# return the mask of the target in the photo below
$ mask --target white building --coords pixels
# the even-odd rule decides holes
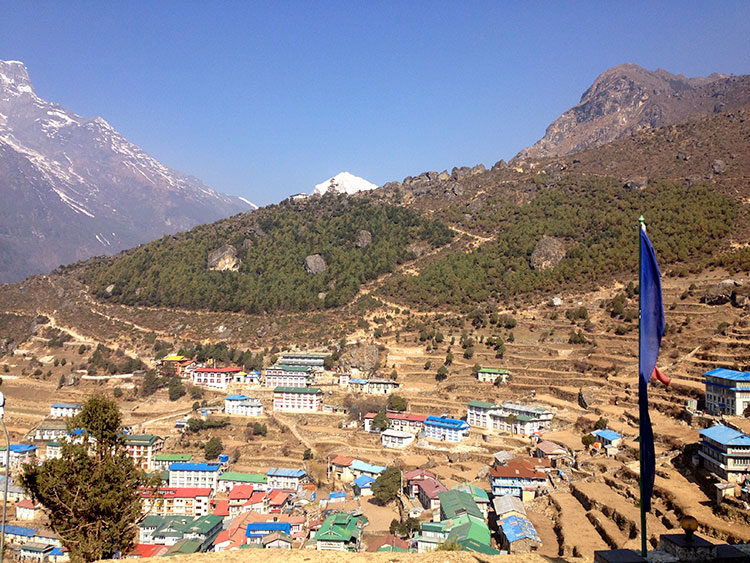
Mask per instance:
[[[321,370],[324,368],[325,360],[329,354],[325,353],[302,352],[298,353],[292,353],[291,352],[282,354],[278,364],[293,366],[303,366],[317,368]]]
[[[388,429],[381,433],[381,442],[384,448],[403,448],[407,446],[415,440],[415,435],[410,432]]]
[[[146,515],[151,514],[165,516],[203,516],[210,513],[210,501],[213,497],[213,491],[210,487],[194,488],[176,488],[162,487],[155,496],[151,489],[141,489],[142,505],[142,514]]]
[[[473,400],[467,404],[467,421],[470,426],[485,428],[490,429],[492,425],[490,414],[494,412],[498,412],[499,407],[493,403],[477,400]]]
[[[320,389],[312,387],[294,388],[296,387],[278,387],[274,389],[273,411],[288,412],[315,412],[321,410],[323,392]]]
[[[374,395],[386,395],[398,389],[400,384],[391,379],[379,378],[371,378],[367,379],[361,378],[350,378],[348,384],[351,391]]]
[[[237,367],[219,368],[214,368],[205,367],[201,368],[196,368],[191,375],[192,384],[222,390],[226,390],[230,383],[232,383],[235,376],[241,373],[243,370]]]
[[[199,488],[210,487],[216,491],[217,488],[219,472],[221,467],[221,463],[187,463],[175,462],[169,468],[169,488]]]
[[[718,415],[742,416],[747,408],[750,407],[750,373],[718,368],[705,373],[706,378],[704,382],[706,389],[706,410],[709,414]]]
[[[705,467],[721,479],[731,482],[741,482],[750,480],[750,436],[736,430],[723,425],[717,425],[700,431],[701,439],[699,454]]]
[[[260,371],[255,371],[246,372],[242,371],[237,373],[233,375],[232,382],[236,384],[243,385],[259,385],[261,380],[261,376]]]
[[[302,483],[307,475],[305,471],[300,469],[279,468],[271,467],[267,473],[267,489],[278,489],[300,491],[302,487]]]
[[[555,416],[553,412],[539,407],[528,406],[510,402],[505,402],[496,409],[498,410],[490,411],[489,415],[491,420],[491,429],[509,432],[513,434],[519,434],[530,435],[534,433],[549,429],[551,425],[551,421]]]
[[[55,418],[59,418],[70,417],[75,416],[81,412],[82,408],[80,404],[57,402],[50,406],[50,417]]]
[[[477,376],[479,382],[490,383],[495,383],[499,377],[502,383],[506,383],[510,374],[508,370],[504,369],[488,368],[483,368],[478,371]]]
[[[252,398],[241,394],[233,394],[225,397],[225,413],[229,415],[235,415],[253,417],[260,417],[263,413],[263,406],[260,400],[256,398]]]
[[[129,435],[125,436],[125,448],[128,455],[133,459],[134,463],[137,467],[151,471],[155,469],[155,457],[164,447],[165,440],[158,436],[147,434],[142,435]]]
[[[41,505],[29,499],[20,499],[16,505],[16,520],[34,520],[41,512]]]
[[[314,377],[313,368],[306,366],[295,366],[280,364],[265,370],[265,387],[307,387],[310,382],[314,381]]]

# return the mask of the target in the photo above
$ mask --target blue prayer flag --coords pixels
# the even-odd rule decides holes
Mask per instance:
[[[641,468],[642,472],[643,494],[641,502],[646,511],[650,511],[655,474],[655,456],[653,432],[649,414],[647,390],[649,381],[655,370],[661,342],[665,327],[660,274],[654,250],[645,231],[645,227],[640,228],[640,272],[639,281],[640,285],[639,362],[639,405],[640,439],[642,461]]]

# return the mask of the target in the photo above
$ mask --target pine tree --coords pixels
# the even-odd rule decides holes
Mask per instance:
[[[117,403],[104,395],[94,395],[86,401],[80,414],[68,421],[68,430],[81,429],[80,442],[63,441],[61,458],[45,460],[41,465],[24,464],[20,482],[34,500],[41,504],[48,516],[51,528],[58,534],[63,545],[68,548],[72,562],[85,562],[107,559],[132,547],[138,530],[136,524],[141,514],[141,499],[138,491],[143,486],[158,488],[158,483],[136,467],[124,449],[124,440],[120,430],[121,417]]]

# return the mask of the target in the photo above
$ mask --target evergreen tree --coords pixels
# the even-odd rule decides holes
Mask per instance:
[[[383,505],[387,504],[398,498],[400,492],[401,478],[401,472],[399,468],[395,466],[391,466],[381,473],[372,485],[373,496]]]
[[[121,428],[121,416],[116,402],[102,395],[94,395],[86,401],[80,414],[67,421],[68,430],[82,429],[82,443],[76,443],[63,440],[61,458],[45,460],[41,465],[24,464],[20,482],[34,500],[41,504],[48,516],[51,528],[58,534],[63,545],[70,550],[71,562],[85,562],[107,559],[132,547],[138,530],[136,524],[141,514],[140,486],[158,488],[158,483],[136,468],[125,450]]]

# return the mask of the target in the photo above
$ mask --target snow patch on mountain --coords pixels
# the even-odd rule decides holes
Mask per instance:
[[[253,209],[258,209],[258,206],[252,202],[243,197],[239,196],[237,196],[239,200],[240,200],[247,204]]]
[[[321,195],[331,190],[341,193],[352,194],[362,191],[376,189],[378,186],[362,178],[345,171],[340,173],[324,182],[316,185],[312,193],[314,195]]]

